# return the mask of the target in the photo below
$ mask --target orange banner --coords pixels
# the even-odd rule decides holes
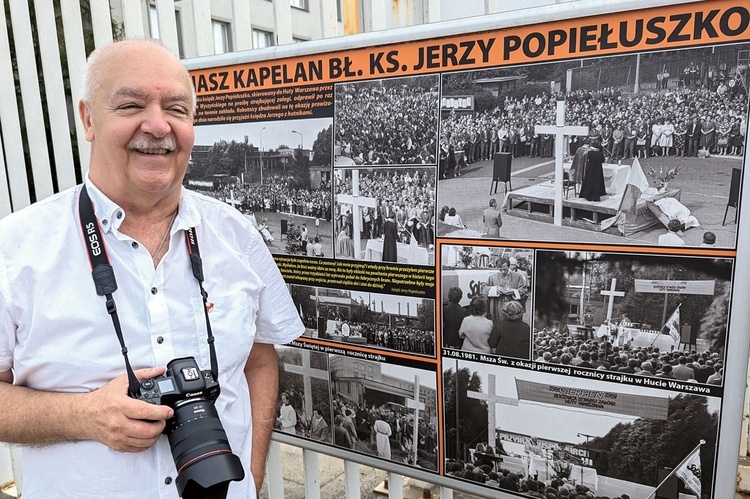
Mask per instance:
[[[746,1],[720,1],[686,4],[525,26],[357,49],[191,71],[197,94],[202,95],[302,85],[340,82],[373,78],[424,74],[452,70],[472,69],[568,59],[582,57],[621,54],[640,51],[745,41],[750,40],[750,4]]]

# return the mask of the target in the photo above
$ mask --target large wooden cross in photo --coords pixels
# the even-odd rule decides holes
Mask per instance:
[[[514,406],[518,406],[518,400],[506,397],[498,396],[496,392],[496,376],[493,374],[488,374],[488,393],[486,394],[479,392],[467,391],[467,397],[486,401],[488,408],[488,435],[487,440],[495,449],[496,445],[496,404],[502,404]]]
[[[558,226],[562,226],[563,198],[563,182],[564,170],[563,166],[565,142],[565,137],[573,135],[588,135],[590,129],[586,126],[581,126],[565,125],[565,101],[557,101],[556,121],[556,125],[538,125],[534,127],[537,134],[549,134],[555,136],[555,145],[554,206],[554,224]]]
[[[300,353],[302,358],[302,365],[284,363],[284,370],[288,372],[301,375],[303,378],[303,388],[305,404],[304,411],[307,422],[311,420],[313,413],[313,405],[312,378],[319,379],[329,382],[329,372],[325,370],[313,368],[310,361],[310,351],[301,349]]]
[[[377,199],[361,196],[359,194],[359,170],[352,170],[352,194],[338,194],[336,200],[341,204],[348,204],[352,206],[353,242],[354,254],[354,258],[358,260],[362,259],[361,237],[362,223],[362,208],[377,208]]]

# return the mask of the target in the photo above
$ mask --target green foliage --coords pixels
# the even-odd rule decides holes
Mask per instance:
[[[300,227],[291,219],[288,224],[287,231],[287,236],[285,249],[288,254],[297,254],[301,252],[302,248],[301,236]]]
[[[333,126],[329,125],[326,129],[322,130],[318,133],[317,137],[313,144],[312,149],[313,154],[312,165],[315,166],[330,166],[331,162],[332,154],[331,150]]]
[[[446,452],[451,457],[466,458],[465,449],[480,441],[485,440],[494,442],[494,438],[488,440],[487,433],[488,410],[486,402],[478,399],[468,397],[468,391],[481,392],[482,380],[476,372],[472,373],[468,368],[462,368],[458,370],[458,398],[456,392],[456,377],[453,367],[444,372],[443,378],[444,401],[445,411],[444,416],[446,432],[446,446],[454,452]],[[456,453],[456,441],[458,435],[459,449]],[[456,422],[457,403],[458,407],[458,426]]]
[[[434,300],[423,299],[418,308],[417,315],[418,313],[418,322],[417,327],[424,331],[432,331],[434,328]]]
[[[701,447],[702,489],[709,497],[713,478],[715,446],[718,428],[718,413],[709,413],[706,398],[701,396],[680,394],[669,401],[668,418],[664,420],[642,418],[630,423],[621,423],[612,428],[607,435],[592,440],[586,446],[592,453],[596,470],[601,475],[656,487],[656,467],[666,467],[673,468],[694,449],[700,440],[708,442]]]
[[[723,354],[725,349],[725,344],[727,323],[731,294],[731,286],[727,283],[717,283],[717,291],[711,304],[702,319],[700,325],[700,337],[710,341],[710,350],[719,352]]]

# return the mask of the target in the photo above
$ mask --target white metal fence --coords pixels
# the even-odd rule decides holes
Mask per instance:
[[[393,0],[308,0],[301,3],[306,9],[291,6],[290,0],[184,0],[177,5],[173,0],[114,0],[110,3],[98,0],[5,0],[0,13],[0,23],[10,29],[0,29],[0,217],[80,182],[88,166],[89,146],[74,115],[82,70],[88,52],[95,47],[106,45],[122,33],[127,37],[150,37],[155,32],[173,53],[197,57],[212,55],[228,47],[233,51],[251,50],[264,40],[258,33],[271,33],[273,46],[307,39],[332,38],[343,34],[342,12],[349,5],[357,5],[356,22],[367,31],[377,31],[403,23],[403,19],[414,24],[438,21],[446,0],[402,0],[401,19],[394,19]],[[306,498],[320,498],[320,478],[316,453],[329,450],[310,443],[304,451]],[[472,0],[486,13],[565,2],[567,0]],[[21,474],[16,453],[0,443],[0,487],[15,480],[20,486]],[[360,498],[358,463],[345,462],[346,498]],[[269,475],[268,489],[270,498],[283,497],[283,474],[276,472]],[[273,443],[269,459],[269,469],[280,470],[282,466],[278,443]],[[228,24],[234,27],[223,42],[217,44],[216,33]],[[399,486],[391,486],[388,497],[402,498],[404,493]],[[452,498],[453,490],[441,487],[441,498]],[[389,483],[401,484],[399,476],[391,473]],[[747,413],[743,434],[747,436]],[[747,449],[747,437],[741,448]]]
[[[307,39],[332,38],[343,34],[341,11],[349,0],[309,0],[293,3],[307,8],[292,7],[291,0],[184,0],[178,4],[171,0],[5,0],[0,12],[0,24],[9,29],[0,29],[0,218],[80,182],[88,168],[89,148],[75,114],[82,70],[88,53],[96,47],[107,45],[119,36],[134,38],[158,37],[171,52],[196,57],[213,55],[229,48],[234,51],[250,50],[261,45],[281,45]],[[387,17],[392,0],[365,0],[357,13],[357,24],[369,32],[393,27],[394,20]],[[22,476],[18,450],[0,443],[0,489],[14,482],[21,490]],[[406,18],[417,23],[439,20],[440,0],[403,0],[401,10],[412,9]],[[304,450],[306,498],[321,497],[317,453],[326,449]],[[346,461],[346,497],[360,498],[358,464]],[[270,498],[284,498],[283,473],[269,473],[268,490]],[[268,469],[282,470],[279,442],[272,442]],[[224,46],[215,39],[217,18],[221,25],[233,27]],[[499,11],[498,0],[474,0],[484,4],[484,12]],[[402,488],[391,486],[390,497],[403,498]],[[254,36],[256,25],[259,33],[271,33],[271,40]],[[441,489],[441,497],[452,498],[452,490]],[[400,477],[392,474],[390,484],[402,484]],[[557,0],[536,0],[553,4]]]

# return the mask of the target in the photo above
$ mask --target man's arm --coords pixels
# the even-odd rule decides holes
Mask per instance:
[[[252,452],[250,468],[256,487],[256,491],[260,491],[264,478],[267,453],[271,435],[276,417],[276,403],[278,395],[278,363],[276,351],[274,345],[268,344],[254,343],[244,369],[249,392],[252,416]]]
[[[173,410],[166,406],[156,406],[132,399],[127,394],[127,376],[123,374],[97,390],[86,393],[60,393],[39,391],[20,386],[12,385],[13,375],[11,371],[0,372],[0,419],[3,423],[0,427],[0,442],[41,445],[80,440],[96,440],[119,452],[138,452],[148,449],[157,441],[165,425],[164,421],[172,416]],[[164,368],[136,370],[139,380],[158,376],[164,372]]]

